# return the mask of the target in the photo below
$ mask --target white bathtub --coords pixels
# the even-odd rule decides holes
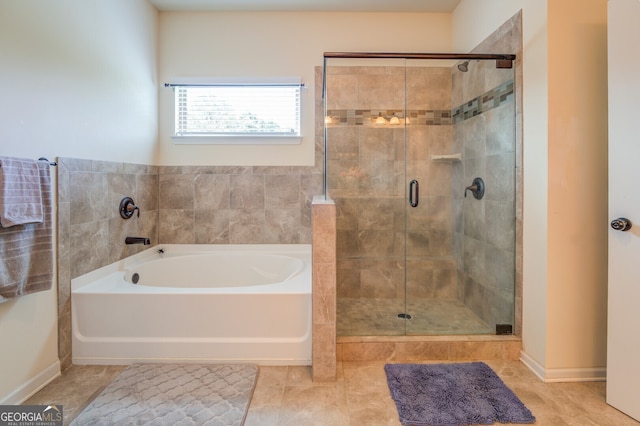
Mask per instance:
[[[74,364],[128,364],[136,362],[248,362],[266,365],[311,365],[311,245],[160,245],[72,280],[72,358]]]

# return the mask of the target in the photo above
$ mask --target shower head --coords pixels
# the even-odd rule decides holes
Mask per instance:
[[[467,60],[457,65],[458,70],[462,72],[467,72],[468,70],[469,60]]]

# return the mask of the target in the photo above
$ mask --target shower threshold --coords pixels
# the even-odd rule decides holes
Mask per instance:
[[[513,335],[444,335],[440,336],[347,336],[337,337],[337,360],[348,362],[455,362],[505,360],[515,361],[520,359],[522,347],[521,338]]]

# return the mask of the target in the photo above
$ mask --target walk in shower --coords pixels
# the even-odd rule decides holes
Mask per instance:
[[[515,314],[516,164],[514,78],[513,55],[381,54],[327,53],[324,58],[323,81],[325,164],[325,194],[335,201],[337,237],[337,336],[362,336],[511,334]]]

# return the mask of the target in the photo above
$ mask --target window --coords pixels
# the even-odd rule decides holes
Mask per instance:
[[[178,139],[206,139],[202,143],[216,143],[215,139],[241,138],[252,139],[251,143],[260,138],[270,138],[293,139],[290,143],[296,143],[300,138],[300,95],[302,83],[290,80],[285,81],[247,82],[228,81],[204,84],[200,83],[166,84],[174,88],[175,104],[175,124],[174,137]]]

